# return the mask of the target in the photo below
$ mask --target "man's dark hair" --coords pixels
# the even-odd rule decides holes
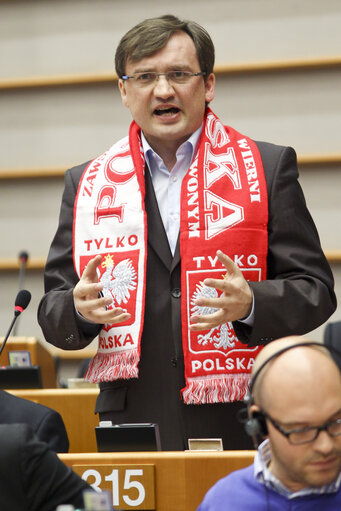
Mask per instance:
[[[198,58],[201,71],[206,73],[206,79],[213,70],[215,55],[214,45],[207,31],[198,24],[192,21],[181,20],[173,15],[163,15],[163,16],[147,19],[138,24],[128,31],[122,38],[117,48],[115,56],[115,65],[117,76],[122,77],[125,73],[126,61],[137,62],[144,58],[152,55],[163,48],[174,33],[182,31],[188,34],[194,42]]]

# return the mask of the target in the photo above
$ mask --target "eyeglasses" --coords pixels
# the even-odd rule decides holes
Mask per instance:
[[[194,73],[186,71],[174,70],[166,73],[146,72],[142,72],[134,74],[129,76],[125,75],[121,76],[122,80],[126,81],[130,79],[139,86],[146,86],[154,84],[158,80],[159,76],[165,76],[168,82],[174,84],[184,84],[188,82],[191,77],[198,76],[204,76],[207,74],[204,72],[200,72]]]
[[[286,430],[267,414],[263,410],[262,412],[264,415],[278,431],[286,437],[291,444],[295,445],[299,445],[309,443],[314,441],[318,436],[321,431],[325,431],[332,437],[341,436],[341,419],[332,420],[327,422],[321,426],[313,427],[306,427],[289,430]]]

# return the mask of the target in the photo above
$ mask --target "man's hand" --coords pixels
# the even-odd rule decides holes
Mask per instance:
[[[79,281],[73,290],[74,302],[77,311],[85,318],[93,322],[100,324],[108,323],[113,324],[127,320],[132,316],[128,313],[124,312],[122,308],[114,308],[110,310],[106,310],[106,306],[112,304],[112,300],[109,296],[103,297],[99,297],[99,292],[103,290],[103,285],[98,282],[98,278],[96,270],[100,264],[102,259],[100,255],[90,260],[83,273]]]
[[[195,301],[195,305],[215,308],[219,309],[215,312],[207,315],[193,315],[190,319],[191,323],[190,330],[195,331],[210,329],[231,321],[235,321],[245,318],[250,314],[252,307],[253,296],[251,288],[238,267],[229,257],[218,249],[217,254],[218,259],[226,267],[226,274],[222,275],[222,279],[204,279],[204,285],[214,288],[223,293],[217,298],[210,298],[198,297]]]

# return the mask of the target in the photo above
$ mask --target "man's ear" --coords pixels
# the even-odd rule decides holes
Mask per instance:
[[[205,83],[205,103],[209,103],[214,100],[215,84],[215,76],[213,73],[209,73],[211,74],[206,78]]]
[[[123,103],[125,107],[129,108],[125,81],[120,78],[118,81],[118,85]]]

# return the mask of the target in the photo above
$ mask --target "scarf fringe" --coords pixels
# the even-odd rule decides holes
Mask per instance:
[[[187,378],[187,385],[182,391],[183,400],[185,404],[209,404],[225,402],[242,401],[246,396],[249,390],[250,374],[232,374],[232,375],[192,378]]]
[[[85,376],[85,380],[94,383],[106,381],[112,381],[118,379],[138,378],[138,368],[139,356],[137,348],[132,350],[116,353],[97,353],[91,362]]]

